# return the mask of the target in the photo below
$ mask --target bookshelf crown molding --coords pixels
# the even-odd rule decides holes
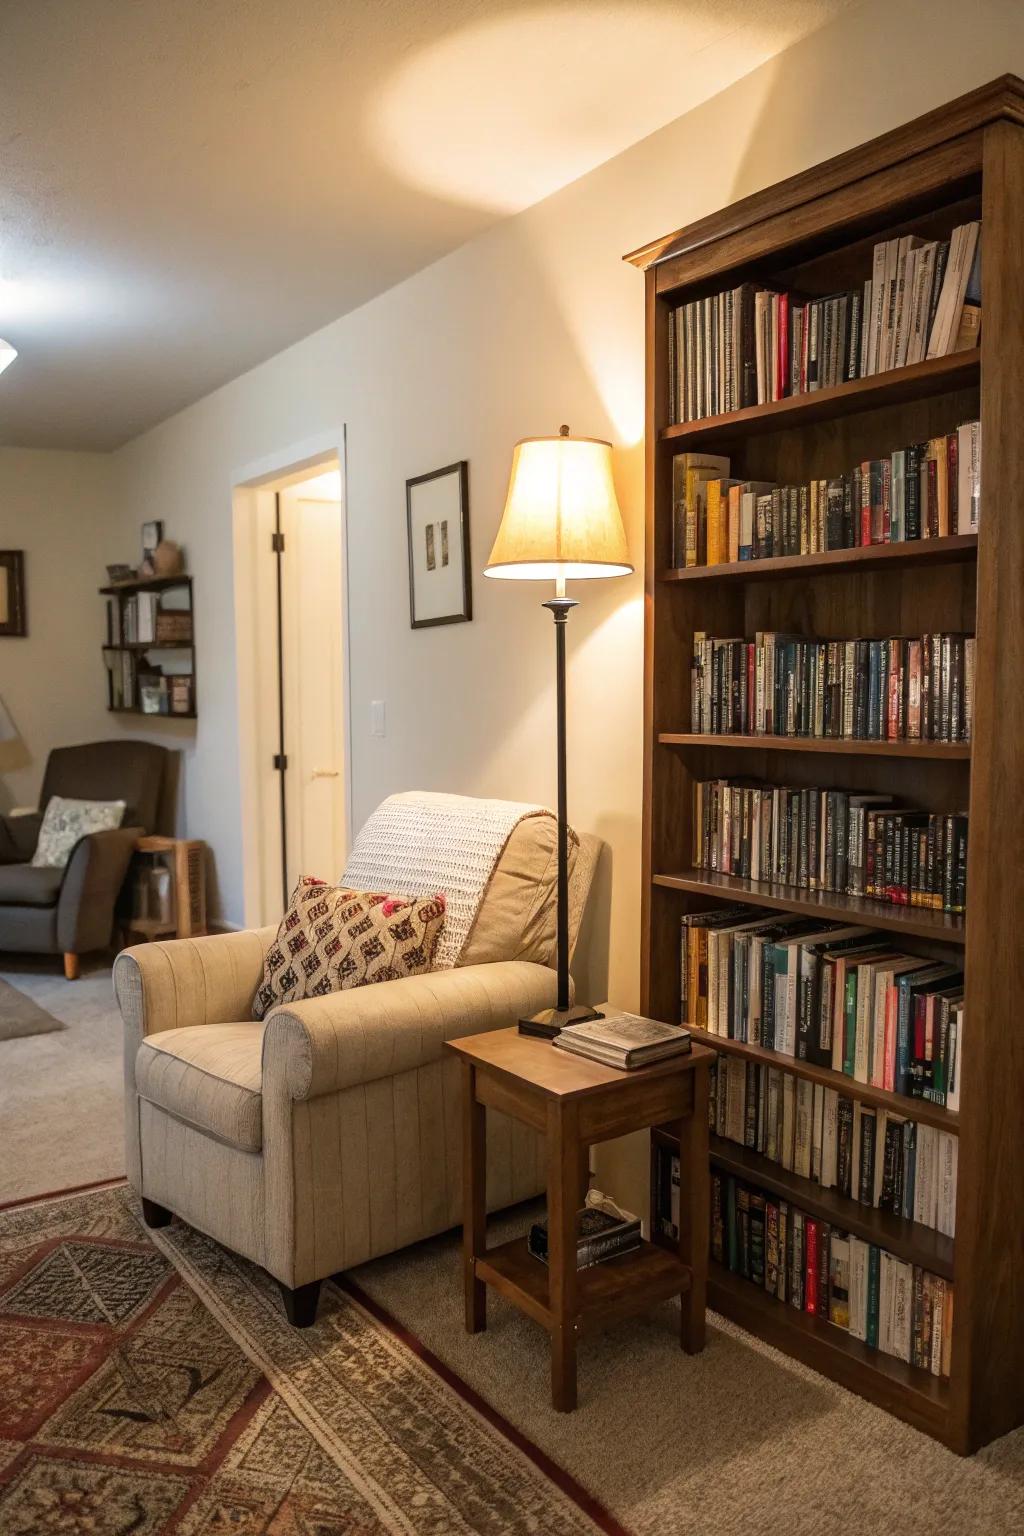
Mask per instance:
[[[746,197],[627,253],[622,259],[644,270],[696,251],[726,237],[736,235],[770,218],[784,215],[827,194],[838,192],[885,168],[971,134],[1001,119],[1024,125],[1024,80],[1009,72],[947,104],[864,143]]]

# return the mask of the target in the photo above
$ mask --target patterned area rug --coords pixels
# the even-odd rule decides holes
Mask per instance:
[[[64,1024],[47,1012],[21,991],[0,978],[0,1041],[42,1034],[65,1029]]]
[[[155,1234],[145,1232],[131,1192],[119,1184],[0,1210],[0,1530],[7,1536],[88,1533],[93,1536],[358,1536],[478,1533],[482,1536],[582,1536],[623,1531],[616,1521],[354,1287],[327,1286],[315,1328],[298,1332],[287,1326],[274,1285],[263,1273],[177,1222]]]

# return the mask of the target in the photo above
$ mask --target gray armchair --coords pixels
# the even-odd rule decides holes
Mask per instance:
[[[165,748],[138,741],[112,741],[55,749],[48,758],[38,813],[0,818],[0,950],[41,954],[63,954],[67,979],[78,977],[80,955],[106,947],[111,940],[117,899],[126,878],[136,838],[155,828],[167,756]],[[64,869],[34,868],[31,864],[45,807],[52,795],[101,800],[122,799],[127,803],[122,827],[82,837]]]

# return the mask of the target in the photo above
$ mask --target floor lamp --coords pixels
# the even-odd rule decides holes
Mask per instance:
[[[633,572],[613,481],[610,443],[601,440],[571,437],[565,425],[558,436],[524,439],[515,446],[506,505],[484,575],[494,578],[528,580],[555,580],[555,596],[542,603],[552,614],[555,626],[556,676],[558,835],[557,892],[557,1006],[521,1022],[526,1032],[553,1037],[565,1026],[601,1016],[592,1007],[569,1004],[568,835],[566,774],[565,641],[566,619],[578,602],[566,596],[566,580],[623,576]]]

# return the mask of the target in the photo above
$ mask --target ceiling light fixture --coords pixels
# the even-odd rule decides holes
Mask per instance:
[[[17,349],[14,346],[0,338],[0,374],[15,360],[18,355]]]

